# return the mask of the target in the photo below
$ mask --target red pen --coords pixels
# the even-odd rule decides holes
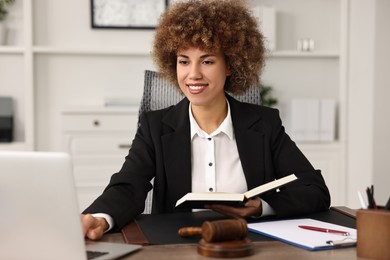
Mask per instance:
[[[336,230],[324,228],[310,226],[306,226],[300,225],[299,228],[315,231],[329,233],[339,234],[345,236],[349,236],[350,234],[349,232]]]

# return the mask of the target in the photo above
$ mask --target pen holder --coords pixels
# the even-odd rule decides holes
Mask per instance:
[[[357,256],[359,257],[375,259],[390,259],[390,211],[381,209],[372,209],[367,210],[358,210],[356,216],[357,238]]]

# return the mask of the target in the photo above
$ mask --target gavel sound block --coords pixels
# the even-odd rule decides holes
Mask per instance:
[[[254,250],[252,242],[248,239],[246,237],[248,233],[247,224],[244,219],[228,219],[230,220],[206,221],[204,222],[201,227],[187,227],[179,229],[179,235],[182,237],[187,237],[201,235],[202,237],[198,244],[198,253],[204,256],[213,257],[223,257],[227,258],[248,256],[253,254]]]

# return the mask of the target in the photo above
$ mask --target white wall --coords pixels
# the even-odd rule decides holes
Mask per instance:
[[[373,112],[374,97],[375,31],[375,1],[369,0],[350,0],[350,7],[348,63],[348,77],[347,138],[348,142],[347,147],[347,204],[349,207],[356,208],[360,207],[357,195],[357,190],[364,191],[367,186],[372,184],[373,160],[373,139],[374,127]]]
[[[357,197],[357,190],[364,191],[367,186],[374,184],[375,188],[375,196],[378,204],[385,204],[390,195],[388,185],[390,181],[389,171],[390,167],[390,142],[389,138],[390,128],[389,112],[390,82],[388,75],[388,69],[390,65],[390,32],[389,28],[390,20],[388,14],[390,10],[390,2],[386,0],[350,0],[350,22],[349,51],[348,94],[349,98],[348,111],[348,126],[347,133],[348,137],[347,160],[348,165],[347,188],[347,206],[354,208],[360,207]]]
[[[390,31],[389,27],[390,23],[390,16],[388,15],[390,10],[390,1],[386,0],[377,0],[376,12],[375,59],[375,89],[374,96],[375,100],[374,109],[374,131],[373,176],[373,182],[375,186],[375,196],[378,204],[384,205],[389,198],[390,194],[389,183],[390,185],[390,122],[389,117],[390,81],[389,75],[390,61],[390,53],[389,49],[390,43]]]
[[[135,102],[139,102],[141,98],[143,89],[143,70],[153,68],[149,56],[137,56],[133,57],[125,56],[119,56],[109,57],[105,55],[98,55],[94,56],[84,55],[49,55],[43,54],[38,56],[35,62],[37,63],[35,75],[36,84],[35,91],[36,96],[35,100],[36,112],[36,146],[38,150],[59,150],[63,149],[62,144],[61,126],[60,115],[62,110],[72,107],[102,107],[104,102],[105,97],[119,97],[132,98]]]
[[[141,99],[143,88],[143,70],[154,68],[150,55],[154,30],[102,29],[92,29],[90,23],[90,1],[69,0],[65,1],[55,0],[35,0],[33,4],[33,26],[34,36],[33,43],[35,47],[34,74],[36,129],[36,150],[62,150],[60,114],[62,110],[70,107],[97,106],[102,106],[105,97],[110,96],[133,98],[136,102]]]

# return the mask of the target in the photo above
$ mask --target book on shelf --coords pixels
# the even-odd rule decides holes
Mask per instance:
[[[256,187],[244,193],[233,193],[215,192],[193,193],[188,193],[178,200],[176,204],[176,208],[184,208],[199,209],[204,208],[204,205],[217,204],[221,204],[235,206],[239,206],[246,202],[247,200],[266,192],[280,187],[297,179],[294,173],[284,177],[264,184]]]

